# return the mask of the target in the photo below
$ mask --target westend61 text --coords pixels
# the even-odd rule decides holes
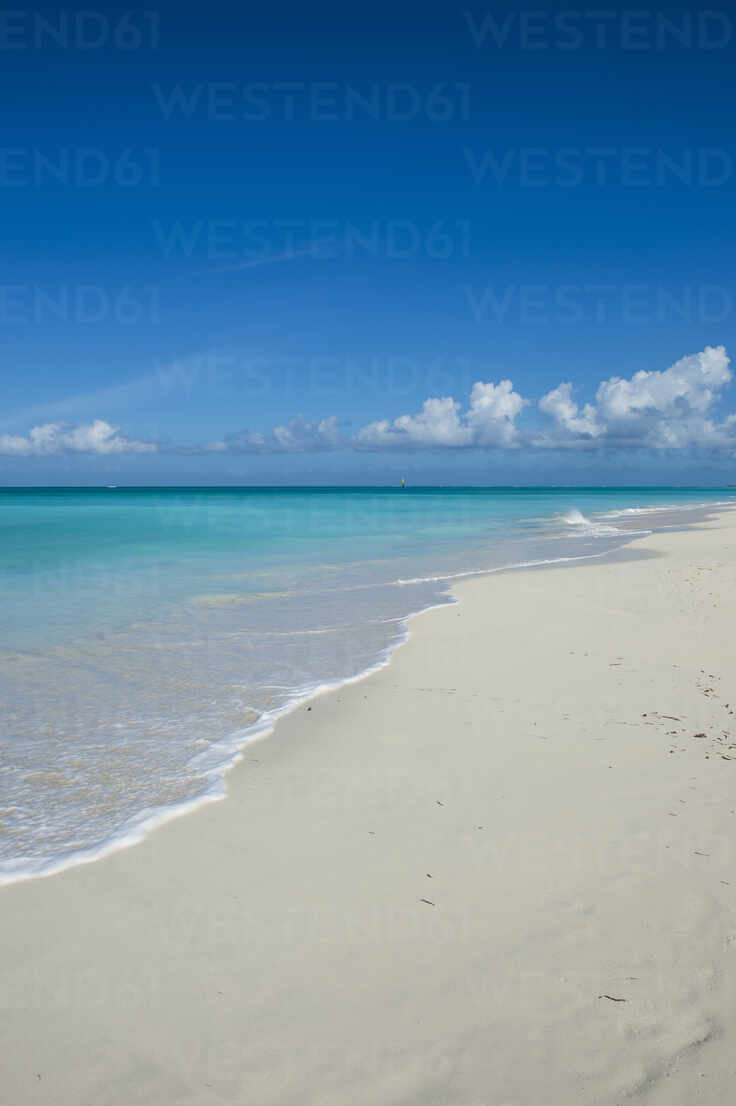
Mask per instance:
[[[159,49],[159,12],[151,10],[129,10],[115,14],[102,10],[63,10],[52,13],[36,10],[6,9],[0,11],[0,52],[49,51],[90,51],[106,49],[127,52]]]

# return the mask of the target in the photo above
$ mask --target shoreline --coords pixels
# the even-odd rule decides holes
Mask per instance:
[[[93,846],[51,859],[21,858],[0,864],[0,888],[57,875],[75,867],[98,862],[118,852],[141,844],[149,835],[170,822],[196,813],[201,807],[227,799],[227,779],[251,745],[272,736],[280,721],[304,705],[325,695],[369,678],[390,664],[394,655],[408,640],[412,620],[422,614],[458,602],[453,592],[456,585],[470,579],[514,572],[573,566],[591,561],[604,562],[626,555],[636,541],[656,531],[646,529],[631,531],[621,530],[622,544],[613,550],[508,564],[490,568],[474,569],[438,576],[394,581],[398,585],[426,582],[446,583],[445,601],[431,603],[398,619],[402,631],[396,640],[385,647],[373,663],[354,675],[296,690],[292,698],[281,707],[264,713],[242,733],[224,736],[216,744],[218,748],[232,749],[229,756],[208,773],[211,779],[200,793],[172,804],[141,811],[122,825],[109,837]],[[612,512],[612,517],[684,512],[697,513],[707,518],[729,505],[725,503],[660,506],[629,509],[623,512]]]
[[[612,1106],[625,1095],[658,1106],[727,1102],[734,1031],[730,952],[736,874],[732,841],[736,798],[736,730],[728,684],[736,657],[730,613],[736,600],[736,515],[721,510],[700,526],[636,538],[637,554],[569,566],[551,589],[543,571],[497,572],[457,583],[452,590],[459,601],[413,615],[411,636],[377,672],[319,696],[279,719],[268,741],[250,742],[228,780],[228,803],[211,803],[99,861],[0,888],[5,1017],[1,1033],[8,1101],[173,1106],[237,1101],[252,1106],[413,1105],[438,1100],[445,1106]]]

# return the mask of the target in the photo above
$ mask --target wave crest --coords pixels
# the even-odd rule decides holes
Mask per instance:
[[[593,536],[613,535],[623,533],[619,528],[593,520],[584,515],[578,508],[572,508],[563,516],[563,520],[569,527],[575,527],[580,535]]]

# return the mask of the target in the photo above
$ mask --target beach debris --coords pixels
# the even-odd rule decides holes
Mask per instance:
[[[427,878],[433,878],[431,873],[426,873]]]
[[[312,711],[312,706],[308,706],[307,709],[307,711]]]
[[[421,898],[419,901],[426,904],[430,905],[434,907],[436,904],[432,901],[425,898]]]
[[[628,1001],[627,999],[622,997],[617,997],[606,994],[603,994],[598,996],[599,999],[604,998],[610,1001],[619,1003]]]
[[[445,804],[439,800],[436,800],[436,804],[442,806],[446,805]]]
[[[702,733],[698,733],[694,734],[694,738],[699,739],[705,739],[707,735],[705,733],[701,732]]]

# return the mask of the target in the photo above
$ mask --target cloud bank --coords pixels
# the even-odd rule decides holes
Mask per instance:
[[[31,428],[26,435],[0,435],[0,455],[22,457],[80,453],[106,455],[128,453],[147,453],[156,452],[158,448],[155,443],[129,439],[122,434],[118,428],[101,419],[97,419],[90,423],[71,426],[61,423],[48,423]]]
[[[713,411],[733,377],[725,347],[707,347],[701,352],[684,357],[665,370],[641,370],[629,378],[612,377],[599,383],[593,402],[578,403],[572,381],[563,381],[535,402],[515,389],[511,379],[475,382],[465,405],[451,396],[426,398],[418,411],[367,423],[351,435],[344,434],[336,415],[309,422],[302,414],[265,432],[245,429],[193,448],[165,447],[168,452],[187,454],[296,454],[348,449],[359,451],[432,450],[622,451],[645,450],[656,452],[695,450],[736,456],[736,413],[718,421]],[[130,438],[104,419],[74,426],[57,422],[32,427],[26,435],[0,435],[0,455],[22,457],[83,453],[100,455],[164,452],[162,445]],[[526,408],[531,409],[527,427],[519,425],[519,417]]]
[[[684,357],[664,371],[640,371],[629,379],[613,377],[598,386],[595,401],[580,408],[573,398],[573,385],[566,381],[539,399],[539,410],[551,420],[552,430],[534,440],[533,444],[541,447],[630,448],[647,448],[655,450],[679,449],[691,446],[735,446],[736,417],[730,416],[718,425],[709,414],[732,377],[724,346],[708,347],[700,353]]]
[[[336,416],[331,416],[314,423],[307,422],[302,415],[298,415],[285,424],[277,426],[267,434],[246,430],[227,435],[223,439],[210,442],[203,447],[203,452],[260,453],[287,453],[316,452],[333,449],[344,443]]]
[[[419,412],[371,423],[359,430],[350,443],[357,449],[468,448],[607,451],[641,449],[653,451],[699,449],[732,453],[736,450],[736,414],[717,422],[712,412],[732,378],[725,347],[706,347],[702,352],[684,357],[664,371],[639,371],[630,378],[613,377],[598,384],[594,403],[577,404],[571,381],[560,383],[534,403],[516,391],[510,379],[495,383],[479,382],[473,385],[466,412],[453,397],[428,398]],[[523,429],[515,421],[526,406],[533,406],[538,414],[537,426]]]

